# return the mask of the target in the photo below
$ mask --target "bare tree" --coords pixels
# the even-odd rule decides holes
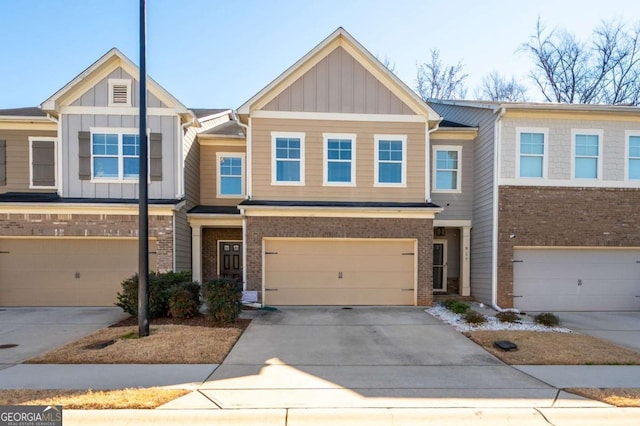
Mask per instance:
[[[468,75],[464,72],[464,66],[461,60],[455,65],[447,65],[442,63],[438,49],[431,49],[431,62],[426,62],[417,66],[417,75],[415,89],[422,99],[426,101],[430,99],[460,99],[465,97],[467,90],[464,82]]]
[[[518,82],[513,76],[509,79],[496,71],[492,71],[492,72],[484,76],[480,88],[475,90],[475,95],[477,99],[496,101],[523,102],[527,100],[526,93],[526,87]]]
[[[376,58],[390,71],[394,74],[396,74],[396,71],[395,62],[392,62],[390,58],[386,55],[382,58],[376,54]]]
[[[594,30],[592,39],[588,42],[582,42],[572,34],[564,30],[552,30],[547,33],[539,17],[535,33],[521,48],[534,59],[534,67],[530,75],[546,100],[551,102],[572,103],[581,103],[638,104],[640,84],[637,80],[640,72],[640,26],[629,32],[622,22],[604,22]]]

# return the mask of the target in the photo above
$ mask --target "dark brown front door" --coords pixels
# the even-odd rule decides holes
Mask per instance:
[[[242,242],[228,242],[222,241],[219,248],[220,250],[220,276],[229,276],[235,278],[242,278]]]

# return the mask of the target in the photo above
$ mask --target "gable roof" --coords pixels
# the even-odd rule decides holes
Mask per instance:
[[[495,111],[502,109],[509,110],[535,110],[558,111],[591,112],[629,112],[640,113],[640,107],[636,106],[622,105],[596,104],[575,104],[563,103],[541,102],[517,102],[470,100],[429,100],[429,103],[456,106],[484,109]]]
[[[70,103],[85,91],[89,87],[95,84],[116,68],[121,67],[135,79],[139,81],[139,68],[129,58],[116,48],[113,48],[41,104],[40,108],[47,112],[57,112],[60,106]],[[162,102],[170,107],[175,109],[178,114],[185,116],[185,118],[192,118],[192,113],[177,99],[151,78],[147,76],[147,90],[159,98]]]
[[[315,65],[337,47],[342,46],[350,54],[366,69],[370,72],[387,88],[395,95],[407,104],[416,114],[424,116],[429,121],[440,121],[440,116],[403,82],[368,51],[343,28],[340,27],[250,99],[238,108],[238,114],[245,115],[250,114],[252,110],[260,109],[290,85],[299,77]]]
[[[38,107],[21,107],[23,108],[0,109],[0,116],[21,117],[47,117],[47,114]]]

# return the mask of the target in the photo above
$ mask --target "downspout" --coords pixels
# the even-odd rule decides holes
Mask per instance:
[[[242,123],[239,118],[239,117],[234,109],[232,113],[235,120],[245,131],[246,139],[245,168],[246,200],[251,198],[251,147],[251,136],[249,130],[249,126]],[[243,210],[240,210],[242,218],[242,237],[243,265],[246,265],[247,255],[246,251],[247,247],[247,234],[246,217]],[[246,291],[247,281],[247,268],[243,266],[243,291]]]
[[[57,140],[55,148],[56,150],[56,183],[58,195],[62,197],[63,188],[62,163],[62,140],[61,124],[59,119],[54,117],[50,113],[46,113],[46,118],[57,124]]]
[[[440,125],[444,118],[440,116],[440,118],[432,129],[428,129],[428,121],[427,124],[427,134],[425,152],[425,161],[426,165],[425,170],[425,194],[426,202],[430,203],[432,202],[430,185],[431,187],[431,177],[432,173],[431,166],[431,151],[430,134],[438,130]]]
[[[494,157],[493,162],[494,166],[493,187],[493,224],[492,231],[493,231],[492,240],[492,308],[499,312],[506,310],[499,306],[497,302],[498,268],[498,215],[499,205],[498,195],[499,187],[498,183],[500,174],[500,157],[499,153],[500,149],[501,133],[501,120],[506,111],[505,107],[499,107],[493,112],[497,113],[497,117],[494,123]]]
[[[182,132],[179,136],[181,139],[180,149],[179,156],[179,168],[177,176],[180,176],[180,190],[178,196],[184,196],[186,199],[186,195],[185,178],[184,173],[186,166],[184,162],[184,139],[186,135],[187,128],[191,126],[195,123],[196,119],[193,115],[191,120],[182,124],[181,127]],[[195,143],[195,134],[194,139],[191,143]]]

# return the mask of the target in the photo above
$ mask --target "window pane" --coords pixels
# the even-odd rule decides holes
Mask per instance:
[[[524,156],[520,158],[520,177],[543,177],[543,157],[534,156],[530,157]]]
[[[276,180],[284,182],[300,182],[300,165],[299,161],[276,161]]]
[[[443,190],[452,190],[456,189],[457,181],[457,171],[436,171],[436,189]]]
[[[401,171],[402,169],[401,163],[379,163],[379,172],[378,181],[381,183],[401,183],[402,181]]]
[[[139,139],[138,135],[123,135],[123,155],[139,156]]]
[[[640,136],[631,136],[629,139],[629,156],[632,157],[636,157],[640,158]]]
[[[118,155],[118,135],[114,134],[93,134],[92,145],[92,153],[95,155]]]
[[[139,175],[139,158],[124,158],[124,178],[137,178]]]
[[[575,158],[575,178],[597,178],[597,159],[593,158]]]
[[[276,159],[300,159],[300,139],[284,138],[276,138]]]
[[[544,134],[536,133],[521,133],[521,137],[520,150],[521,154],[544,154]]]
[[[629,162],[629,179],[640,179],[640,159],[631,159]]]
[[[94,169],[93,173],[95,178],[118,178],[118,159],[114,158],[106,157],[108,158],[100,157],[96,157],[94,160]]]
[[[599,152],[599,139],[597,135],[576,135],[576,146],[575,151],[576,155],[585,156],[597,156]]]
[[[330,162],[327,164],[328,168],[327,178],[328,182],[351,182],[351,162]]]
[[[437,151],[437,160],[436,169],[457,169],[457,159],[458,155],[457,151]]]
[[[241,177],[222,177],[220,183],[221,181],[220,187],[220,191],[222,195],[242,195],[242,181]]]

